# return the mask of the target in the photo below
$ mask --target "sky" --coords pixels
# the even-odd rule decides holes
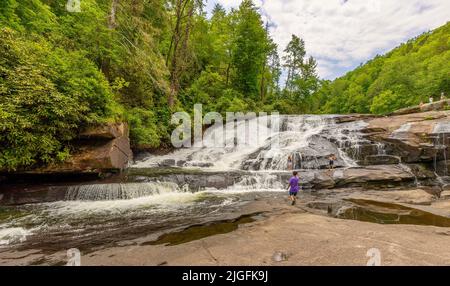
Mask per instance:
[[[254,0],[255,5],[259,8],[264,20],[269,22],[271,26],[270,31],[272,37],[279,47],[280,55],[291,38],[292,33],[305,39],[307,53],[317,59],[319,77],[327,79],[334,79],[343,75],[361,64],[366,62],[378,54],[382,55],[411,38],[443,25],[450,20],[450,0],[308,0]],[[210,12],[215,3],[219,3],[228,9],[239,6],[241,0],[207,0],[207,10]]]

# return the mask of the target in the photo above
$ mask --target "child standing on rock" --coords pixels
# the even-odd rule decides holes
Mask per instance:
[[[297,195],[299,191],[300,187],[299,186],[299,181],[298,172],[296,171],[293,172],[293,177],[290,178],[289,183],[288,189],[289,191],[289,198],[292,202],[292,206],[296,204]]]

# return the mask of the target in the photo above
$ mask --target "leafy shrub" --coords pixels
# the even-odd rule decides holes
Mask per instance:
[[[133,108],[127,112],[127,120],[130,125],[130,138],[134,148],[155,148],[160,146],[161,140],[160,142],[161,137],[159,133],[159,129],[155,119],[155,115],[152,111],[146,110],[139,108]]]
[[[52,46],[42,38],[26,39],[10,29],[6,28],[1,30],[0,39],[0,169],[6,169],[13,170],[41,164],[47,164],[54,161],[63,161],[68,157],[70,149],[69,141],[75,137],[80,129],[89,124],[98,122],[103,119],[112,115],[109,109],[112,97],[109,87],[103,76],[92,63],[75,53],[68,53],[61,50],[51,53]]]

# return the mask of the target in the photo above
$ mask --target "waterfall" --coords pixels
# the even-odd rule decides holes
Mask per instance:
[[[441,188],[445,188],[448,184],[449,178],[447,160],[448,145],[447,143],[448,137],[450,133],[450,122],[443,122],[435,125],[433,132],[434,136],[434,143],[435,153],[433,161],[434,169],[436,177],[438,183]],[[438,171],[438,160],[441,153],[442,152],[444,164],[443,172]]]
[[[434,167],[436,174],[437,172],[437,165],[438,157],[441,150],[443,155],[445,166],[447,166],[447,150],[446,137],[444,133],[440,134],[438,133],[434,141],[434,147],[436,151],[434,158]],[[444,176],[448,176],[448,172],[447,168],[444,168],[444,173],[443,171]]]
[[[150,157],[143,161],[137,162],[135,168],[176,166],[209,168],[218,170],[237,169],[252,171],[269,170],[286,170],[288,165],[288,159],[291,155],[295,169],[323,169],[328,167],[328,157],[333,154],[337,156],[336,164],[340,167],[350,167],[357,166],[356,159],[359,155],[361,146],[368,143],[360,131],[368,124],[363,121],[336,123],[339,116],[331,115],[303,115],[299,116],[280,116],[276,125],[263,117],[251,119],[247,122],[229,123],[223,127],[211,127],[205,131],[203,139],[203,147],[196,147],[180,149],[170,154],[164,156]],[[235,128],[236,137],[222,136],[221,131]],[[279,130],[275,130],[276,126],[280,126]]]
[[[386,155],[386,146],[385,144],[380,142],[376,142],[377,154],[378,155]]]
[[[266,173],[261,173],[252,175],[245,176],[238,181],[232,186],[228,188],[231,190],[245,191],[274,190],[284,190],[286,186],[283,186],[281,180],[277,175]]]
[[[445,122],[447,123],[440,123],[436,124],[434,128],[433,133],[435,135],[434,140],[434,147],[436,151],[434,158],[434,165],[435,173],[438,174],[437,166],[438,156],[439,156],[441,151],[442,151],[445,166],[443,174],[445,178],[446,177],[448,176],[447,161],[447,156],[448,146],[447,142],[446,142],[449,136],[450,132],[450,122]]]
[[[400,160],[399,167],[406,172],[410,174],[414,177],[415,182],[415,186],[417,187],[421,186],[421,184],[418,179],[414,172],[412,170],[409,166],[403,163],[401,163],[401,157]]]
[[[73,186],[68,187],[65,197],[65,201],[98,201],[121,200],[126,200],[156,195],[165,193],[184,192],[175,184],[166,182],[162,183],[158,182],[152,182],[148,183],[133,183],[111,184],[97,184]]]

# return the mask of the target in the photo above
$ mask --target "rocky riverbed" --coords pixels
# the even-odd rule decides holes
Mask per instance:
[[[131,158],[125,125],[108,126],[87,131],[80,138],[80,143],[85,149],[64,165],[29,172],[3,173],[1,177],[0,202],[0,265],[64,265],[67,261],[67,249],[77,248],[81,253],[83,265],[365,265],[368,259],[367,250],[374,248],[381,251],[383,265],[450,265],[450,191],[449,162],[450,112],[446,101],[413,109],[402,110],[386,117],[362,115],[332,116],[281,116],[278,148],[273,148],[274,134],[259,139],[256,146],[235,146],[231,149],[206,147],[178,150],[170,154],[137,156],[139,160],[120,172]],[[290,206],[286,196],[286,183],[292,173],[286,169],[288,156],[293,157],[293,167],[299,171],[302,188],[299,205]],[[334,153],[337,158],[334,170],[328,170],[328,157]],[[205,141],[214,139],[215,129],[205,131]]]
[[[438,199],[423,190],[393,190],[389,191],[348,189],[336,189],[302,193],[298,206],[290,206],[284,194],[260,195],[252,193],[241,207],[223,213],[218,217],[210,216],[199,221],[172,228],[155,230],[148,227],[129,227],[127,231],[113,232],[109,229],[110,235],[99,235],[103,243],[95,243],[94,239],[87,240],[74,236],[72,243],[49,236],[30,239],[31,245],[0,249],[0,264],[5,265],[61,265],[67,262],[67,247],[80,247],[82,265],[305,265],[365,265],[369,259],[367,252],[374,247],[380,251],[382,265],[450,265],[450,234],[449,199]],[[363,219],[356,217],[342,217],[342,209],[348,209],[355,206],[361,207],[371,219]],[[327,207],[340,205],[340,214],[335,214]]]

